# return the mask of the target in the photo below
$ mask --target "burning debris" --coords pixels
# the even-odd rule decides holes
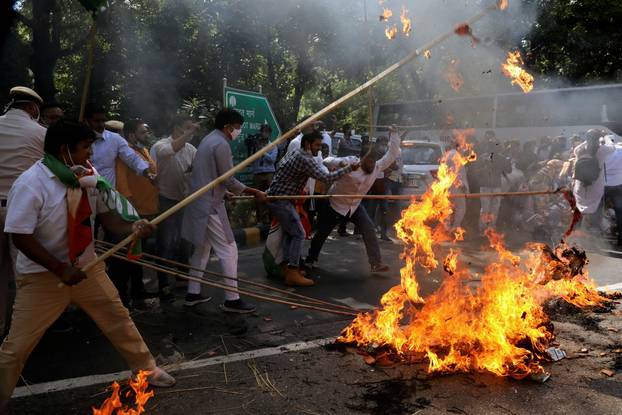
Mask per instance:
[[[386,37],[390,40],[394,40],[396,38],[398,31],[398,30],[397,26],[394,25],[385,29],[385,33]]]
[[[423,53],[423,54],[426,59],[430,59],[432,55],[430,50],[425,50]]]
[[[112,393],[110,397],[106,399],[100,408],[92,408],[92,415],[139,415],[145,412],[145,405],[154,395],[153,391],[146,392],[149,385],[147,379],[150,374],[148,371],[140,371],[134,379],[130,379],[129,384],[131,391],[125,392],[125,398],[129,398],[133,393],[134,397],[134,408],[123,405],[121,401],[120,386],[117,382],[113,382],[112,387]]]
[[[361,314],[344,330],[338,341],[353,344],[376,361],[380,355],[383,360],[407,362],[428,361],[428,373],[485,372],[519,379],[545,375],[542,362],[552,360],[550,349],[554,336],[553,327],[543,307],[547,300],[558,297],[578,307],[597,306],[608,301],[597,292],[584,269],[587,260],[585,253],[564,244],[554,248],[539,244],[530,244],[527,255],[517,256],[505,248],[503,236],[490,230],[486,232],[490,247],[496,252],[496,260],[486,267],[478,287],[469,286],[471,275],[467,266],[460,262],[460,251],[451,250],[444,260],[438,260],[434,247],[439,243],[453,240],[446,226],[452,214],[450,191],[457,181],[458,170],[474,157],[470,146],[466,144],[462,135],[456,134],[461,149],[448,164],[445,158],[440,166],[437,179],[421,200],[415,201],[405,210],[396,226],[398,236],[406,244],[402,257],[406,264],[401,270],[401,283],[383,295],[380,310]],[[419,293],[418,274],[432,272],[441,264],[448,275],[437,292],[424,299]]]
[[[400,20],[402,24],[402,33],[406,35],[406,36],[410,36],[410,34],[412,30],[412,25],[411,20],[408,16],[408,9],[406,9],[403,5],[402,10],[400,16]]]
[[[464,80],[462,76],[458,70],[458,66],[460,61],[457,59],[452,59],[449,64],[444,74],[444,78],[448,81],[451,87],[454,91],[459,92],[464,84]]]
[[[387,22],[393,15],[393,14],[392,10],[387,8],[383,8],[383,13],[380,15],[379,20],[382,22]]]
[[[519,51],[509,52],[505,63],[501,64],[502,71],[506,76],[512,79],[512,85],[519,85],[524,93],[528,93],[533,89],[534,79],[532,75],[527,72],[520,66],[524,64]]]
[[[456,27],[454,31],[458,36],[467,36],[471,38],[471,42],[473,47],[479,43],[480,39],[474,35],[472,29],[468,24],[464,23],[457,26]]]

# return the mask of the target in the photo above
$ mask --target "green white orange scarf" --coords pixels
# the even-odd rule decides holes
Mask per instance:
[[[85,181],[81,182],[71,169],[51,154],[45,153],[43,160],[43,164],[50,169],[59,180],[67,187],[68,229],[69,258],[72,264],[76,264],[79,257],[92,242],[93,238],[92,224],[90,219],[92,212],[88,199],[88,194],[82,188],[93,187]],[[141,218],[129,201],[116,191],[106,179],[97,175],[96,180],[90,181],[98,190],[102,200],[109,209],[114,212],[126,222],[133,222]],[[141,256],[141,246],[140,239],[134,239],[128,251],[128,258],[135,259]]]

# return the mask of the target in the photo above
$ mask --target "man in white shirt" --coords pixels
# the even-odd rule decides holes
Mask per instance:
[[[619,143],[615,143],[615,150],[606,160],[604,169],[605,177],[605,198],[610,201],[615,212],[617,228],[617,245],[622,247],[622,145]],[[613,136],[609,136],[613,140]]]
[[[10,397],[28,357],[46,330],[61,314],[69,304],[76,304],[92,318],[134,371],[150,370],[149,383],[158,386],[172,386],[176,381],[163,370],[157,367],[154,359],[120,300],[118,292],[106,274],[105,265],[100,263],[85,273],[81,268],[95,259],[93,228],[95,217],[107,228],[119,234],[137,233],[138,237],[148,237],[154,229],[144,220],[128,221],[127,211],[117,209],[118,196],[108,185],[99,183],[97,172],[89,170],[88,161],[95,135],[88,127],[74,122],[60,121],[47,130],[44,147],[45,151],[43,160],[37,162],[17,179],[9,194],[8,211],[4,231],[10,234],[19,252],[17,259],[17,291],[11,328],[0,349],[0,412]]]
[[[46,129],[38,124],[39,108],[43,101],[39,95],[30,88],[22,87],[13,87],[9,94],[10,101],[5,114],[0,117],[0,227],[4,227],[8,194],[12,185],[19,175],[29,168],[43,156],[43,146]],[[9,235],[3,232],[0,235],[0,337],[4,332],[10,317],[11,300],[9,292],[14,280],[14,263],[16,252],[10,241]]]
[[[311,265],[318,260],[318,256],[325,241],[336,225],[345,220],[353,222],[361,230],[372,272],[386,272],[389,268],[382,261],[374,224],[361,204],[361,198],[340,198],[338,199],[330,199],[330,202],[320,214],[318,221],[318,228],[312,240],[306,262]],[[373,150],[369,151],[362,157],[360,169],[347,174],[335,182],[329,190],[327,194],[349,194],[356,195],[365,194],[370,190],[378,175],[390,166],[400,154],[400,137],[396,129],[392,128],[390,132],[389,149],[377,162],[377,156]]]
[[[158,167],[158,176],[156,180],[156,185],[160,192],[159,196],[160,214],[174,206],[186,196],[188,187],[187,180],[197,150],[190,142],[199,128],[199,123],[194,123],[188,115],[178,115],[173,118],[171,135],[156,142],[151,149],[151,156]],[[181,239],[181,231],[183,220],[184,211],[183,208],[158,225],[157,238],[157,252],[160,257],[184,263],[188,263],[190,246]],[[174,297],[169,285],[168,274],[158,272],[159,294],[161,301],[174,301]]]

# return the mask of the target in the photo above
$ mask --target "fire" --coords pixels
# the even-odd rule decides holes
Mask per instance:
[[[397,35],[398,31],[397,27],[395,25],[385,29],[385,34],[388,39],[391,40],[395,39]]]
[[[393,13],[391,9],[387,8],[383,8],[383,12],[380,16],[380,21],[386,21],[393,16]]]
[[[464,80],[460,73],[459,73],[458,69],[459,59],[452,59],[449,64],[445,72],[444,77],[449,83],[451,87],[454,91],[459,92],[464,84]]]
[[[520,257],[506,249],[501,235],[491,230],[485,232],[496,259],[487,266],[477,287],[470,286],[471,272],[460,260],[460,250],[451,249],[443,259],[439,258],[438,242],[462,239],[465,230],[460,229],[449,235],[448,223],[452,214],[450,191],[455,186],[459,170],[476,157],[470,146],[466,144],[462,133],[454,132],[461,149],[448,160],[446,155],[441,163],[436,180],[422,198],[416,200],[405,210],[396,226],[398,236],[405,244],[400,283],[382,296],[380,309],[359,315],[342,333],[339,341],[392,350],[401,360],[413,362],[427,359],[429,373],[447,373],[477,371],[518,378],[543,372],[542,361],[547,359],[546,350],[554,337],[552,326],[543,308],[543,302],[554,297],[560,297],[578,306],[597,305],[607,300],[598,295],[583,269],[586,258],[579,250],[563,245],[552,251],[541,244],[531,244]],[[438,291],[424,299],[419,292],[418,278],[437,269],[441,262],[447,275]]]
[[[432,55],[430,50],[425,50],[423,53],[423,54],[426,59],[430,59]]]
[[[507,9],[508,5],[508,0],[499,0],[497,4],[497,5],[500,10],[504,10]]]
[[[402,24],[402,33],[403,33],[407,36],[409,36],[412,30],[412,27],[411,20],[408,16],[408,11],[406,7],[402,6],[402,10],[400,16],[400,20]]]
[[[148,371],[140,371],[134,380],[130,379],[129,385],[134,394],[134,402],[135,408],[130,408],[122,405],[121,399],[119,394],[120,386],[117,382],[113,382],[112,387],[112,393],[110,397],[106,399],[100,408],[92,408],[92,415],[139,415],[145,412],[144,408],[146,404],[154,395],[153,391],[146,392],[149,385],[147,379],[150,374]],[[128,391],[124,397],[129,397],[131,393]]]
[[[503,74],[512,79],[512,85],[519,85],[525,94],[526,93],[530,92],[533,88],[534,79],[532,75],[525,71],[521,66],[523,63],[519,50],[515,52],[508,52],[508,56],[506,62],[501,65]]]

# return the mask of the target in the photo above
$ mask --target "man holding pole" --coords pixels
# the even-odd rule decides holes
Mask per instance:
[[[90,169],[89,160],[95,135],[88,127],[74,122],[60,121],[47,130],[44,147],[45,155],[14,182],[9,195],[7,216],[4,231],[10,234],[19,252],[17,258],[17,294],[13,311],[13,323],[0,351],[0,410],[10,397],[28,357],[46,330],[71,303],[78,305],[92,318],[134,371],[150,370],[149,383],[155,386],[172,386],[176,380],[158,367],[120,299],[116,289],[106,274],[104,264],[100,263],[85,273],[81,268],[95,259],[93,224],[96,217],[104,227],[118,234],[136,233],[138,237],[148,237],[155,228],[144,220],[136,221],[127,204],[109,184]]]
[[[232,176],[199,197],[187,206],[183,219],[182,237],[195,246],[189,263],[192,267],[204,270],[207,266],[212,247],[219,258],[223,274],[231,278],[224,280],[233,290],[237,290],[237,270],[238,252],[223,199],[227,190],[238,195],[243,193],[253,195],[259,203],[265,203],[266,199],[264,192],[253,188],[247,187]],[[190,183],[190,192],[194,192],[220,177],[233,168],[233,163],[230,142],[239,136],[244,119],[240,113],[231,109],[223,109],[215,116],[215,130],[202,139],[193,162]],[[255,306],[244,302],[236,291],[225,291],[225,300],[221,307],[224,312],[249,313],[255,311]],[[185,303],[187,307],[211,300],[201,296],[201,283],[189,281]],[[203,272],[194,270],[190,274],[196,277],[203,278]]]
[[[374,225],[365,208],[361,204],[361,198],[342,198],[338,199],[331,199],[320,214],[318,221],[318,229],[312,240],[308,255],[305,262],[311,265],[318,260],[319,253],[326,239],[337,224],[351,221],[361,230],[372,272],[376,273],[388,271],[389,267],[382,263],[380,251]],[[361,150],[365,152],[361,160],[361,168],[344,176],[333,184],[327,194],[348,195],[364,195],[370,190],[379,174],[389,167],[397,158],[400,153],[400,137],[396,129],[392,128],[390,132],[389,149],[378,161],[379,150],[371,148]]]
[[[316,158],[322,146],[322,136],[319,132],[313,131],[302,136],[301,143],[301,148],[290,153],[281,161],[272,183],[267,192],[268,196],[296,196],[300,195],[309,178],[317,179],[327,184],[331,184],[343,176],[359,168],[358,164],[349,165],[329,173]],[[268,203],[268,207],[281,226],[284,236],[283,243],[285,284],[293,286],[310,286],[314,284],[313,280],[309,279],[302,275],[299,269],[302,246],[305,236],[305,232],[298,213],[292,200],[276,200]]]

